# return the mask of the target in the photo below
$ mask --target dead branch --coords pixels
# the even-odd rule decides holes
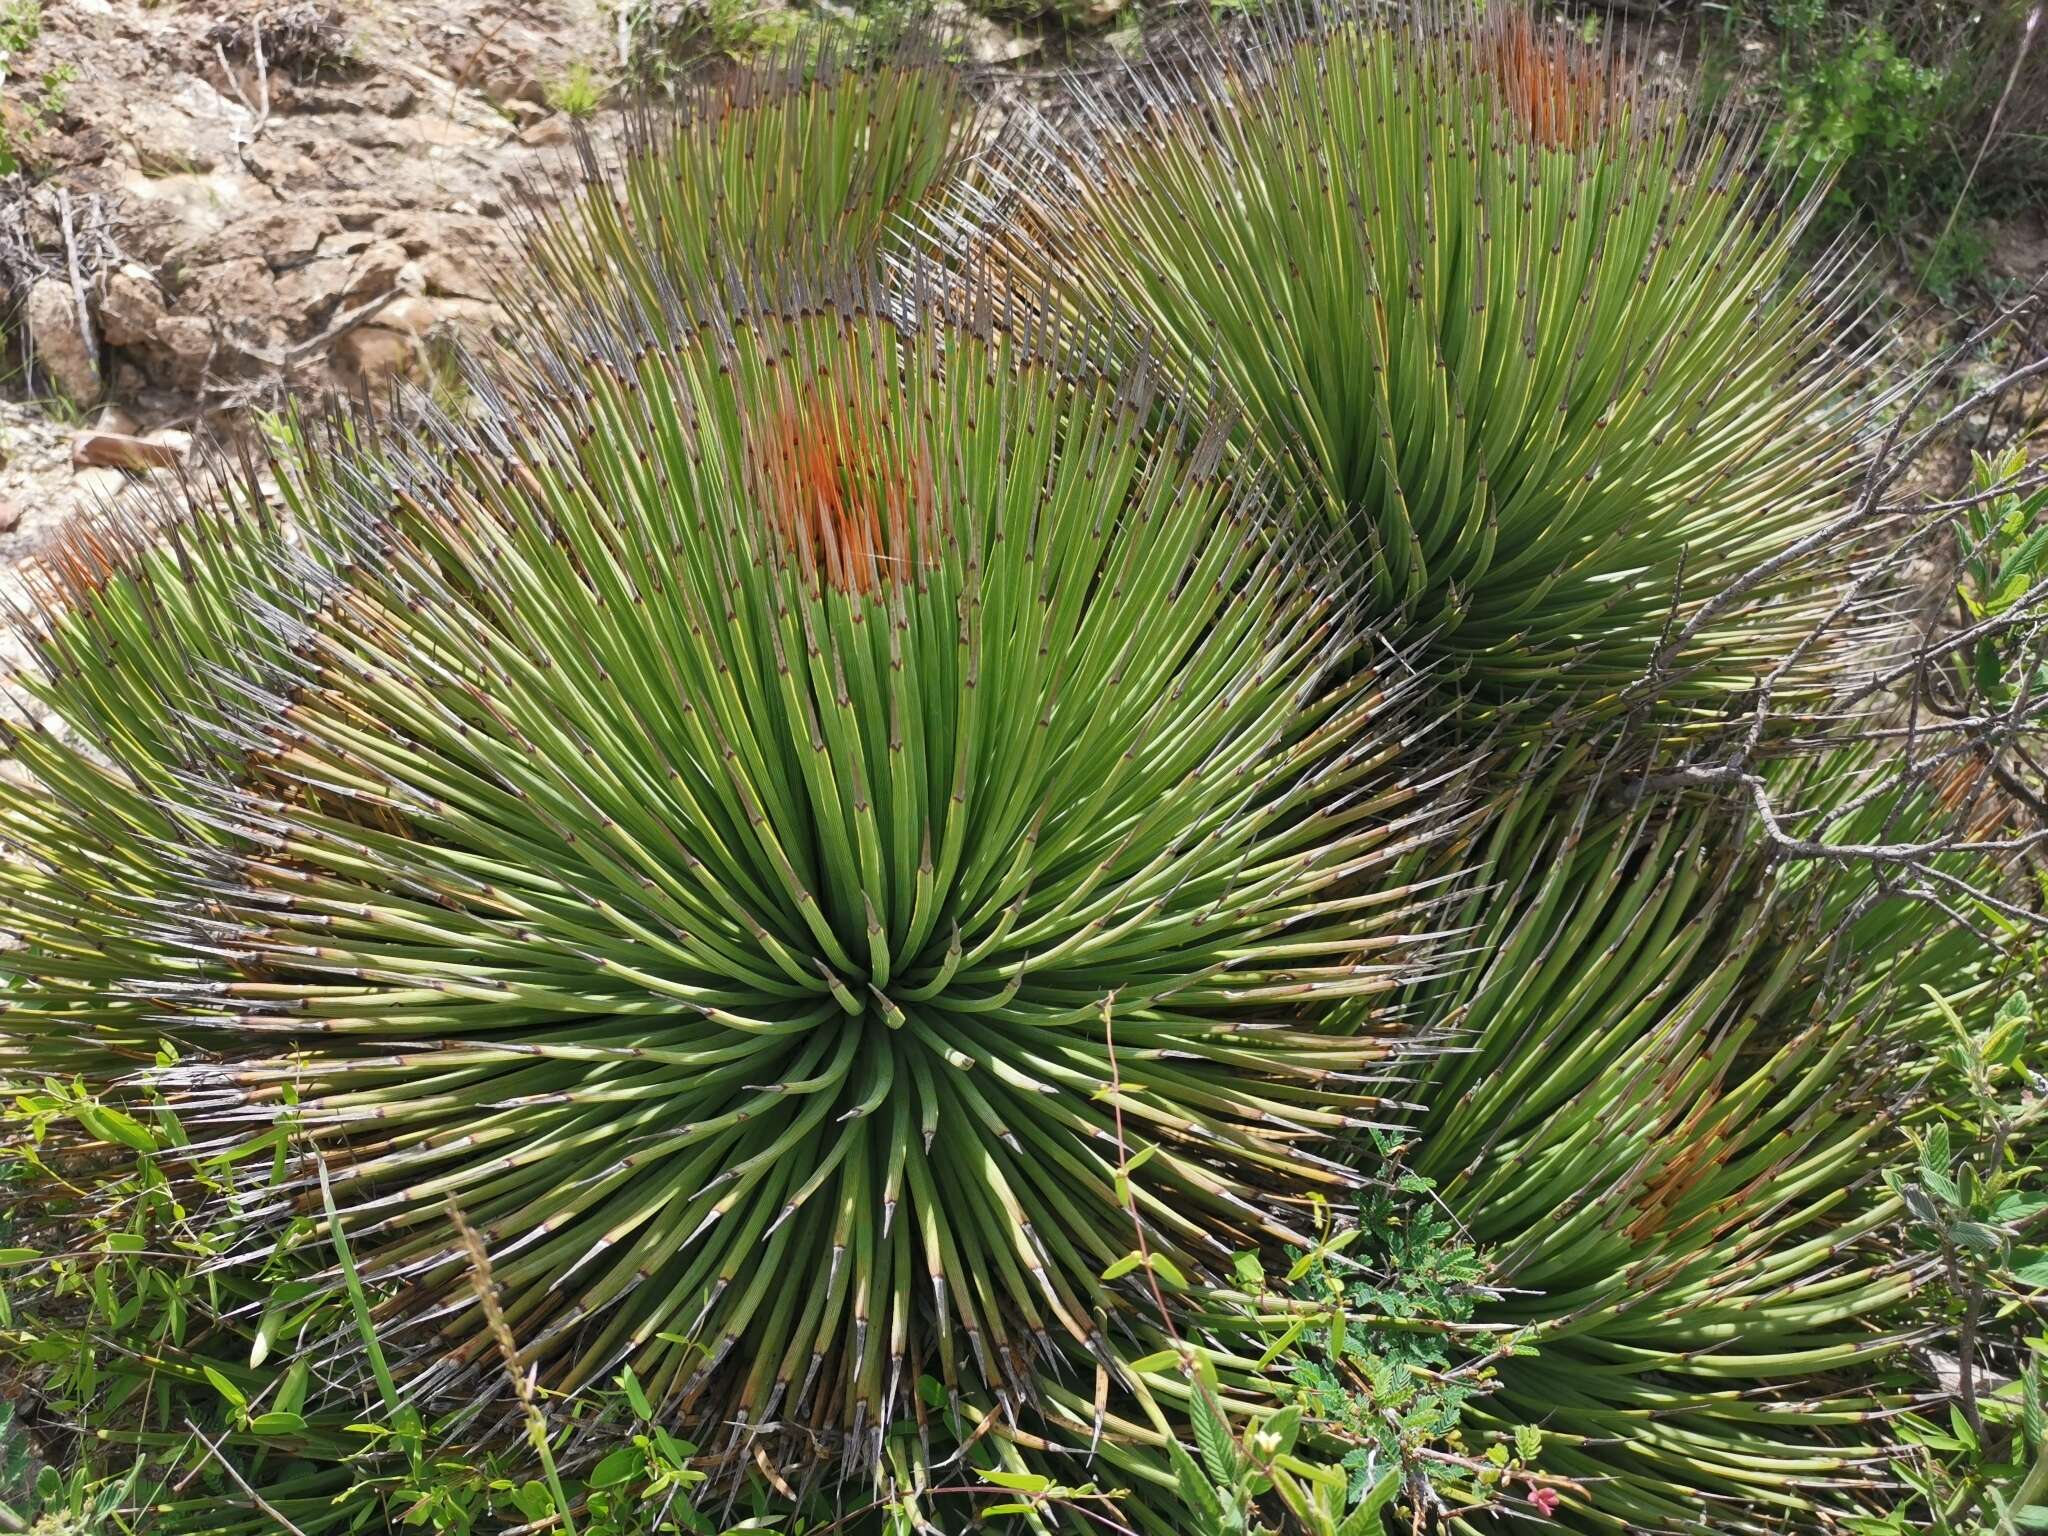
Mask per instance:
[[[247,342],[231,339],[228,344],[237,351],[280,372],[287,372],[323,352],[342,336],[369,321],[406,292],[404,288],[394,287],[344,314],[319,335],[291,346],[280,352],[272,352]]]
[[[67,271],[74,300],[77,327],[82,342],[96,373],[101,369],[101,356],[97,336],[92,320],[90,304],[81,266],[68,189],[60,187],[57,193],[60,222]]]
[[[2048,927],[2041,884],[2017,881],[2018,871],[2048,866],[2048,575],[1996,607],[1966,606],[1967,570],[2012,529],[1983,530],[1980,508],[2048,486],[2048,458],[2039,457],[1996,486],[1901,491],[1958,429],[2048,374],[2048,351],[2037,350],[1921,427],[1910,419],[1940,373],[1930,368],[1875,442],[1852,506],[1792,545],[1746,571],[1670,630],[1640,687],[1651,698],[1673,677],[1688,640],[1710,621],[1807,560],[1848,549],[1853,556],[1839,590],[1809,631],[1759,679],[1735,715],[1677,764],[1645,772],[1649,787],[1733,791],[1748,805],[1756,831],[1781,859],[1864,869],[1874,895],[1905,895],[2030,926]],[[1804,804],[1801,775],[1773,771],[1786,758],[1842,751],[1846,746],[1866,751],[1860,782],[1846,789],[1836,774]],[[1809,691],[1787,702],[1788,681],[1824,647],[1864,658],[1817,712]],[[2036,291],[1965,340],[1957,354],[2048,310],[2048,291]],[[1835,834],[1852,816],[1880,811],[1900,835],[1850,838]],[[2025,442],[2030,428],[2020,421],[2006,433],[2005,446]],[[1979,656],[1997,660],[1997,676],[1982,675]]]

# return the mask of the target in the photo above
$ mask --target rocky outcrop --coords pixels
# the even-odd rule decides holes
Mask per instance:
[[[184,472],[192,431],[231,429],[244,401],[330,392],[383,395],[401,381],[426,382],[441,337],[489,335],[503,320],[490,274],[509,251],[507,219],[516,186],[565,154],[544,86],[578,60],[605,60],[615,39],[598,0],[394,0],[373,10],[315,0],[167,5],[141,0],[47,2],[33,52],[9,61],[0,110],[11,147],[34,154],[26,176],[0,179],[0,336],[12,336],[19,403],[0,402],[0,569],[43,544],[83,506],[149,507],[153,485]]]
[[[43,378],[79,406],[107,396],[167,409],[173,398],[202,406],[275,381],[301,392],[382,386],[420,371],[425,343],[443,333],[485,334],[500,318],[489,273],[508,248],[504,220],[513,185],[563,152],[531,127],[556,123],[538,105],[546,72],[611,39],[576,0],[532,0],[498,14],[488,0],[396,6],[372,32],[352,26],[348,7],[278,3],[207,17],[133,0],[105,0],[88,26],[53,11],[34,64],[74,75],[64,115],[93,131],[48,132],[47,180],[29,193],[21,224],[37,270],[63,272],[64,241],[52,201],[60,188],[112,209],[110,259],[85,262],[80,283],[44,276],[20,295],[25,333]]]
[[[33,176],[0,183],[0,308],[11,302],[38,392],[66,395],[75,411],[113,400],[78,444],[72,411],[56,421],[0,403],[0,566],[37,545],[79,505],[106,500],[137,506],[153,479],[176,474],[158,428],[231,425],[249,403],[331,392],[380,396],[402,381],[430,382],[442,339],[487,336],[504,325],[492,275],[510,253],[510,212],[572,154],[577,130],[551,88],[579,69],[610,85],[618,77],[621,9],[605,0],[385,0],[372,8],[325,0],[44,0],[42,32],[30,54],[9,62],[0,120],[11,146],[34,146]],[[935,18],[969,58],[993,66],[1039,56],[1073,27],[1099,25],[1124,0],[937,0]],[[668,16],[685,46],[677,70],[717,65],[701,48],[703,0],[665,0],[632,13],[650,24]],[[590,126],[601,136],[616,131],[618,113],[601,113]],[[31,94],[25,86],[48,78],[63,88]],[[792,20],[783,0],[764,8]]]

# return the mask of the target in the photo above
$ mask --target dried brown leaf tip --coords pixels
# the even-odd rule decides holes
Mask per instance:
[[[1498,82],[1507,111],[1524,126],[1531,140],[1542,147],[1577,150],[1591,142],[1604,124],[1614,95],[1615,80],[1604,55],[1562,28],[1541,24],[1526,10],[1498,4],[1490,12],[1477,40],[1482,67]]]
[[[2016,828],[2025,812],[1998,781],[1982,753],[1970,750],[1937,767],[1932,774],[1933,795],[1943,810],[1963,818],[1959,830],[1962,836],[1974,840],[1985,841]]]
[[[111,577],[129,565],[135,556],[134,539],[97,517],[88,515],[70,518],[45,547],[35,554],[32,578],[47,601],[57,608],[101,592]]]
[[[903,580],[916,560],[930,558],[935,501],[928,454],[901,442],[875,401],[855,387],[827,375],[793,387],[784,379],[775,406],[750,426],[749,463],[757,483],[757,495],[783,545],[811,582],[847,594],[870,595],[886,580]]]

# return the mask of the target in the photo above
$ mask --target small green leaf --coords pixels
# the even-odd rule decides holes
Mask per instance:
[[[1162,1254],[1155,1253],[1150,1256],[1150,1268],[1164,1284],[1177,1291],[1185,1291],[1189,1285],[1185,1275],[1178,1266]]]
[[[1189,1505],[1211,1525],[1222,1517],[1222,1501],[1217,1491],[1179,1442],[1170,1439],[1167,1443],[1169,1459],[1176,1476],[1176,1488],[1183,1502]]]
[[[1979,1449],[1979,1441],[1977,1435],[1963,1415],[1959,1407],[1952,1405],[1950,1409],[1950,1427],[1956,1439],[1962,1447],[1974,1453]]]
[[[278,1392],[274,1405],[276,1412],[298,1413],[303,1406],[310,1384],[310,1366],[302,1359],[293,1363],[288,1370]]]
[[[513,1501],[529,1523],[539,1521],[554,1513],[552,1497],[546,1486],[539,1481],[530,1479],[523,1484],[513,1496]]]
[[[156,1140],[143,1125],[123,1112],[104,1105],[80,1106],[78,1113],[81,1123],[101,1140],[120,1143],[138,1151],[151,1152],[156,1149]]]
[[[212,1366],[202,1366],[203,1374],[225,1400],[238,1411],[246,1411],[247,1399],[243,1391],[234,1383]]]
[[[249,1364],[252,1369],[261,1367],[274,1345],[284,1321],[285,1307],[274,1295],[260,1322],[250,1350]]]
[[[1975,685],[1980,694],[1995,696],[1998,692],[2003,670],[1997,646],[1990,635],[1980,635],[1975,646]]]
[[[1921,1168],[1923,1181],[1944,1180],[1948,1178],[1951,1159],[1950,1139],[1947,1123],[1938,1121],[1929,1129],[1921,1149]]]
[[[2010,1277],[2015,1284],[2030,1288],[2048,1288],[2048,1247],[2020,1247],[2013,1250],[2009,1270]]]
[[[615,1449],[598,1462],[589,1477],[589,1486],[594,1489],[610,1488],[626,1482],[642,1467],[644,1458],[636,1447],[626,1446]]]
[[[2004,1240],[1994,1229],[1974,1221],[1958,1221],[1950,1227],[1950,1235],[1954,1242],[1982,1256],[1993,1257],[2000,1253],[2004,1246]]]
[[[1295,1319],[1262,1354],[1257,1364],[1257,1369],[1263,1371],[1295,1344],[1308,1326],[1308,1318]]]
[[[1239,1458],[1235,1440],[1212,1405],[1212,1392],[1199,1389],[1192,1398],[1191,1417],[1196,1443],[1209,1476],[1221,1487],[1227,1488],[1235,1482],[1239,1468]]]
[[[1105,1282],[1118,1280],[1130,1274],[1143,1265],[1145,1256],[1135,1251],[1126,1254],[1112,1263],[1102,1272],[1101,1277]]]
[[[652,1423],[655,1412],[630,1367],[622,1369],[618,1380],[620,1387],[637,1417],[643,1422]]]
[[[1041,1474],[995,1469],[978,1471],[982,1481],[1013,1491],[1036,1494],[1047,1493],[1053,1486],[1051,1479]]]
[[[1401,1470],[1397,1466],[1386,1471],[1365,1495],[1363,1499],[1347,1516],[1338,1530],[1337,1536],[1372,1536],[1381,1530],[1381,1514],[1393,1500],[1401,1485]]]
[[[2042,555],[2048,555],[2048,528],[2036,528],[2028,538],[2005,562],[2005,569],[2016,575],[2031,575],[2042,562]],[[2035,495],[2031,502],[2040,502],[2040,494]]]
[[[1920,1223],[1929,1227],[1939,1228],[1943,1223],[1942,1211],[1925,1189],[1917,1184],[1902,1184],[1898,1191],[1909,1212]]]

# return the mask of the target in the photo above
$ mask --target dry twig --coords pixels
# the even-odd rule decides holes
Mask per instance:
[[[1639,687],[1650,698],[1672,675],[1690,637],[1766,583],[1814,554],[1847,546],[1857,551],[1849,581],[1817,625],[1758,682],[1728,726],[1679,764],[1649,773],[1651,785],[1734,788],[1749,804],[1760,832],[1782,858],[1863,867],[1871,876],[1870,899],[1905,894],[1930,900],[1961,917],[1985,911],[2011,922],[2048,927],[2038,891],[2021,891],[2008,882],[2014,868],[2043,863],[2048,844],[2048,694],[2034,685],[2035,671],[2048,662],[2048,580],[1988,617],[1972,617],[1956,596],[1962,571],[1986,541],[1967,536],[1967,513],[1989,501],[2048,485],[2048,463],[2030,467],[2004,486],[1968,493],[1897,492],[1927,471],[1931,456],[1962,428],[2048,373],[2048,351],[2016,362],[1915,430],[1910,420],[1940,375],[1930,368],[1876,444],[1853,506],[1803,539],[1746,572],[1676,625]],[[1784,756],[1832,751],[1859,742],[1874,748],[1863,782],[1849,798],[1811,807],[1786,803],[1766,767]],[[1794,707],[1780,693],[1802,663],[1825,646],[1863,656],[1857,675],[1817,714],[1807,698]],[[1914,802],[1936,807],[1945,819],[1936,832],[1849,841],[1827,831],[1861,809]],[[2001,332],[2021,336],[2024,322],[2048,308],[2048,292],[2039,291],[2004,310],[1956,349],[1960,358]],[[1991,641],[2018,681],[1986,691],[1969,663],[1981,641]],[[1871,634],[1888,637],[1888,649],[1871,645]]]

